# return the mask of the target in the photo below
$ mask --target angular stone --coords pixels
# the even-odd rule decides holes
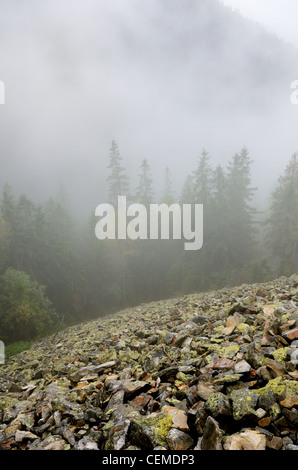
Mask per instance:
[[[193,446],[194,445],[194,441],[192,437],[184,432],[178,429],[172,428],[169,432],[166,437],[166,440],[171,451],[172,450],[179,450],[183,451],[187,450]]]
[[[239,374],[227,374],[214,380],[214,385],[219,385],[226,384],[230,383],[237,382],[241,379],[241,375]]]
[[[233,369],[235,365],[235,362],[230,359],[226,358],[220,358],[214,362],[212,366],[213,369]]]
[[[290,395],[280,402],[281,405],[286,408],[291,408],[298,405],[298,395],[296,394],[292,394],[294,395]]]
[[[236,435],[228,436],[224,444],[224,450],[266,450],[266,437],[265,435],[252,430],[248,430]]]
[[[151,386],[147,383],[142,381],[123,381],[122,384],[122,389],[123,389],[125,393],[125,397],[128,398],[135,394],[135,393],[140,391],[140,390],[144,391],[149,389],[150,387]]]
[[[164,343],[168,345],[170,345],[173,341],[176,336],[176,333],[170,332],[168,332],[164,335],[163,339]]]
[[[120,450],[124,448],[126,444],[126,441],[130,425],[130,421],[129,419],[125,419],[125,420],[115,422],[110,428],[108,435],[108,438],[105,444],[105,450]]]
[[[15,441],[17,442],[21,442],[24,440],[33,440],[37,439],[38,436],[29,431],[27,431],[17,430],[15,436]]]
[[[105,413],[106,413],[110,410],[124,403],[124,400],[125,394],[124,390],[117,390],[111,397],[105,409]]]
[[[222,334],[228,336],[231,334],[232,334],[239,322],[238,318],[234,316],[229,316],[226,322],[226,326],[225,327],[222,331]]]
[[[79,382],[84,376],[93,375],[97,375],[101,372],[111,367],[115,366],[116,362],[114,361],[110,361],[99,365],[92,365],[83,367],[69,374],[68,378],[73,382]]]
[[[41,442],[37,442],[36,446],[29,447],[33,450],[66,450],[70,449],[70,445],[63,439],[58,435],[50,435],[45,439]]]
[[[286,374],[286,370],[284,366],[279,362],[271,359],[268,359],[266,366],[270,371],[271,375],[272,373],[272,378],[278,377],[279,376],[284,376],[282,375]]]
[[[167,442],[166,438],[172,426],[172,417],[164,414],[153,414],[150,416],[146,416],[132,419],[131,424],[129,436],[130,442],[133,444],[140,445],[144,449],[151,449],[157,446],[166,446]]]
[[[156,378],[160,378],[161,381],[166,381],[171,378],[175,377],[178,371],[179,371],[179,367],[177,366],[170,366],[170,367],[163,369],[154,374],[155,379]]]
[[[294,429],[298,429],[298,410],[297,410],[294,408],[290,409],[284,408],[283,411],[283,413],[290,425],[294,427]]]
[[[270,424],[272,420],[271,421],[271,417],[265,417],[263,418],[258,421],[258,425],[261,427],[268,427]]]
[[[97,443],[91,440],[86,437],[85,437],[77,441],[73,447],[74,450],[99,450]]]
[[[174,345],[177,346],[181,346],[184,341],[189,337],[189,332],[187,331],[182,331],[175,337],[174,341]]]
[[[104,385],[107,389],[108,388],[112,381],[118,380],[119,376],[118,374],[111,374],[107,376],[104,382]]]
[[[231,416],[232,412],[231,406],[227,396],[220,392],[217,392],[208,397],[208,398],[205,404],[205,409],[211,413],[213,417],[217,417],[221,415]]]
[[[298,394],[298,382],[284,377],[276,377],[268,382],[265,387],[260,388],[253,391],[258,394],[261,398],[271,397],[274,401],[279,400],[283,400],[287,397],[294,394]],[[266,409],[261,403],[260,406]]]
[[[236,421],[254,416],[257,416],[255,409],[254,409],[258,402],[259,397],[256,393],[251,390],[244,388],[237,390],[233,391],[230,395],[232,401],[233,411],[233,416]]]
[[[192,322],[196,323],[198,325],[202,325],[206,323],[207,323],[208,320],[207,317],[206,317],[202,315],[198,315],[192,318]]]
[[[266,438],[266,442],[267,448],[274,450],[279,450],[282,448],[283,444],[283,439],[279,437],[275,436],[274,435],[271,439],[268,437]]]
[[[243,360],[242,360],[235,364],[234,369],[235,373],[236,373],[240,374],[249,372],[251,370],[251,366],[250,365],[247,361]]]
[[[134,404],[142,408],[145,408],[152,399],[153,398],[149,395],[144,393],[142,393],[138,395],[132,400],[133,405]]]
[[[189,427],[187,423],[187,417],[186,412],[182,410],[172,406],[164,406],[162,410],[163,412],[164,413],[172,417],[173,422],[172,425],[175,428],[179,429],[183,431],[189,431]]]
[[[219,427],[219,425],[216,420],[209,416],[206,422],[204,431],[201,442],[201,450],[222,450],[222,434],[223,434]]]
[[[212,385],[207,383],[199,382],[197,386],[197,394],[201,399],[206,400],[207,400],[209,396],[213,395],[215,392],[214,386]]]
[[[298,327],[290,330],[288,330],[282,333],[282,336],[287,338],[292,341],[292,340],[296,340],[294,339],[298,338]]]
[[[260,408],[259,408],[256,410],[256,414],[259,419],[261,419],[266,415],[266,411],[264,409]]]

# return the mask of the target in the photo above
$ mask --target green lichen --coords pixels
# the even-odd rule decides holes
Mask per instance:
[[[224,326],[223,325],[219,325],[219,326],[214,327],[213,331],[220,332],[224,329]]]
[[[278,403],[274,403],[269,409],[269,416],[274,420],[278,418],[280,416],[281,412],[280,405],[279,407]]]
[[[252,416],[257,415],[254,408],[257,404],[258,400],[258,395],[251,390],[244,388],[238,390],[234,390],[230,395],[232,401],[233,407],[233,416],[236,421],[240,420],[244,418]]]
[[[103,363],[118,359],[117,358],[117,354],[116,350],[112,349],[105,352],[100,355],[100,362]]]
[[[6,396],[0,396],[0,411],[4,411],[6,409],[11,408],[19,401],[15,398],[14,398]]]
[[[282,363],[286,362],[287,358],[287,352],[289,348],[287,347],[283,348],[281,348],[274,351],[273,354],[275,360]]]
[[[240,333],[244,333],[246,334],[248,333],[250,329],[249,325],[248,325],[245,323],[241,323],[239,324],[238,324],[236,328]]]
[[[208,397],[208,398],[205,404],[205,408],[210,411],[213,415],[217,416],[219,414],[229,414],[230,412],[230,406],[228,397],[222,393],[221,392],[217,392],[212,394]]]
[[[188,378],[186,374],[180,371],[181,372],[178,372],[176,376],[178,378],[176,379],[183,382],[187,382],[188,380]]]
[[[223,342],[223,338],[221,337],[220,339],[219,335],[214,335],[211,339],[212,342],[214,343],[218,343],[218,344]]]
[[[166,438],[171,428],[173,423],[171,415],[159,414],[160,415],[141,418],[135,418],[131,424],[132,428],[130,435],[130,439],[133,444],[141,445],[145,448],[151,447],[162,446],[167,448],[167,443]]]
[[[238,353],[240,348],[237,344],[233,343],[229,343],[231,344],[219,345],[211,345],[211,349],[219,355],[219,357],[224,357],[230,359],[231,359]]]
[[[167,402],[174,405],[177,405],[181,403],[181,401],[173,397],[169,397],[168,399],[167,397]]]
[[[286,398],[294,393],[298,394],[298,382],[293,380],[286,379],[280,376],[269,381],[266,386],[259,389],[255,389],[254,392],[260,395],[267,394],[272,392],[279,398]]]
[[[219,378],[215,380],[214,381],[214,385],[220,385],[225,383],[229,383],[236,382],[239,380],[240,380],[241,376],[240,374],[231,374]]]
[[[240,349],[239,345],[238,345],[234,343],[214,344],[210,343],[200,342],[199,341],[198,346],[208,350],[210,353],[212,352],[216,353],[219,357],[224,357],[230,359],[231,359],[237,354]]]
[[[281,317],[281,319],[282,323],[286,323],[289,319],[290,317],[290,313],[285,313],[287,314],[283,314]]]

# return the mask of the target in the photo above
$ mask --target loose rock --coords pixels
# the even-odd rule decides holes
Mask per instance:
[[[97,320],[68,328],[51,337],[38,340],[30,349],[12,357],[0,367],[0,449],[61,450],[127,450],[132,449],[195,450],[297,450],[298,406],[298,275],[292,275],[261,284],[248,285],[144,304]]]

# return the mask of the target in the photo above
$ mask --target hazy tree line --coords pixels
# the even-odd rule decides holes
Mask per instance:
[[[41,204],[34,202],[24,195],[16,198],[11,187],[6,184],[3,188],[0,211],[0,339],[9,342],[31,339],[48,333],[69,324],[89,319],[144,302],[247,282],[261,282],[279,275],[289,275],[298,270],[298,155],[293,155],[273,190],[267,213],[261,213],[253,206],[253,198],[256,191],[251,180],[251,160],[245,148],[231,158],[226,167],[212,165],[212,159],[205,150],[199,156],[197,166],[186,179],[179,198],[175,199],[172,189],[170,168],[165,169],[163,194],[159,201],[155,199],[150,163],[145,159],[140,163],[138,184],[135,189],[129,187],[129,181],[117,143],[113,140],[107,165],[110,203],[116,206],[117,195],[126,195],[128,199],[145,205],[158,202],[188,204],[204,204],[204,247],[197,251],[184,251],[184,240],[98,240],[95,236],[96,217],[92,211],[87,223],[79,222],[68,203],[66,194],[61,190],[58,195]]]

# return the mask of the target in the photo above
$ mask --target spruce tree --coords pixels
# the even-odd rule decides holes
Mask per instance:
[[[297,272],[298,266],[298,154],[296,153],[291,158],[287,166],[283,175],[279,177],[277,186],[273,191],[271,197],[271,213],[268,222],[269,226],[268,235],[269,246],[273,257],[277,262],[278,275],[289,275]]]
[[[170,205],[174,203],[174,196],[172,186],[172,181],[171,172],[168,166],[165,169],[164,189],[162,199],[161,197],[161,202],[166,204]]]
[[[115,208],[118,201],[118,196],[127,196],[129,191],[129,185],[128,178],[122,165],[122,158],[120,154],[119,149],[117,142],[113,139],[111,146],[110,152],[108,169],[110,170],[110,173],[106,180],[109,182],[109,201]]]
[[[255,244],[255,235],[254,218],[255,210],[250,204],[256,188],[251,187],[250,167],[252,162],[250,159],[247,149],[244,147],[240,153],[235,154],[228,166],[226,191],[227,203],[227,237],[229,249],[229,257],[231,269],[236,272],[248,266],[252,259],[254,254]]]
[[[150,165],[146,159],[144,159],[141,164],[141,172],[139,176],[139,184],[136,191],[136,198],[137,202],[146,206],[152,203],[153,197],[152,181]]]
[[[209,205],[211,198],[211,188],[212,168],[210,164],[210,157],[206,150],[203,150],[200,156],[196,170],[193,173],[193,181],[194,203],[200,204]]]

